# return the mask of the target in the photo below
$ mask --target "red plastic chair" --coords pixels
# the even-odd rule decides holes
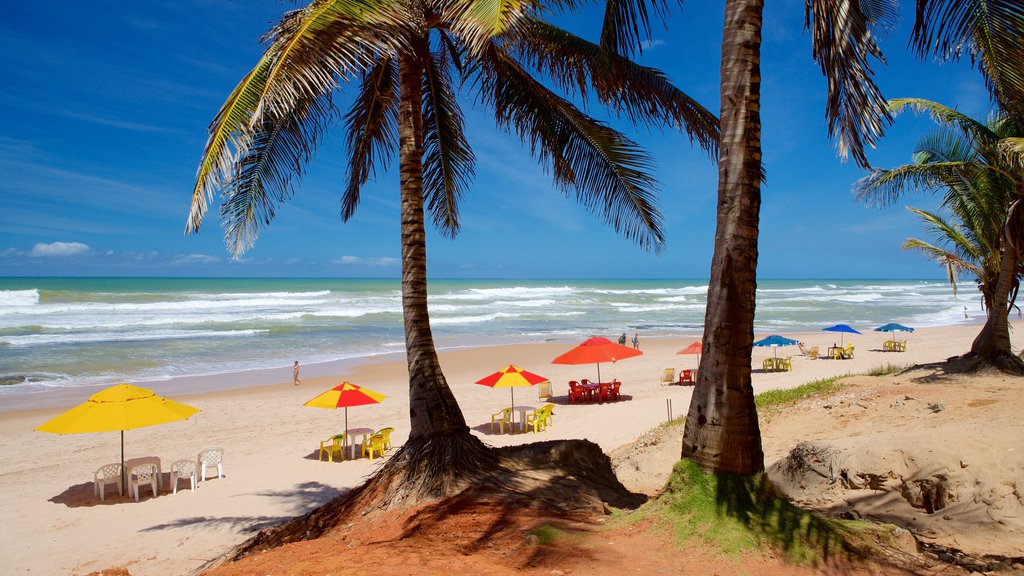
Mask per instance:
[[[593,394],[594,390],[592,387],[588,386],[590,383],[588,379],[581,379],[582,390],[586,396],[587,403],[593,400]]]
[[[610,393],[611,383],[599,383],[597,392],[598,396],[598,402],[604,402],[610,398]]]
[[[615,401],[619,401],[619,390],[622,383],[616,380],[612,382],[611,387],[609,393],[611,400]]]
[[[584,401],[585,395],[585,390],[578,385],[580,384],[576,381],[571,381],[568,383],[569,387],[569,403],[575,403]]]

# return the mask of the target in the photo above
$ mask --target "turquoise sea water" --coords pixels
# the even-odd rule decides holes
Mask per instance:
[[[307,363],[403,352],[400,281],[386,279],[0,278],[0,395],[38,392],[60,387],[147,380],[287,366],[295,359]],[[708,282],[691,280],[431,280],[429,304],[436,343],[443,348],[518,342],[577,341],[594,334],[613,338],[623,332],[640,332],[641,338],[701,335]],[[756,323],[757,332],[809,332],[841,321],[865,330],[892,321],[917,327],[953,324],[962,321],[965,305],[972,316],[984,315],[967,289],[955,300],[948,285],[940,281],[891,281],[772,280],[759,282]]]

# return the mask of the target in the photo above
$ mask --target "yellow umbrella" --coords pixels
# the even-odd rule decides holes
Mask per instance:
[[[122,472],[124,467],[124,430],[134,429],[186,419],[198,412],[197,408],[156,395],[153,391],[127,384],[118,384],[93,394],[87,401],[48,421],[34,430],[57,434],[70,434],[115,431],[121,431],[121,456]]]

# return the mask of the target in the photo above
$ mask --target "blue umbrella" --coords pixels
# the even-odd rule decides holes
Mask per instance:
[[[775,348],[775,356],[777,359],[777,347],[782,346],[790,346],[798,343],[798,341],[796,340],[777,335],[771,335],[763,339],[755,342],[752,345],[759,347],[771,347]]]
[[[875,328],[874,331],[883,332],[895,332],[899,331],[908,332],[914,332],[914,328],[910,327],[907,327],[897,323],[891,323]]]
[[[862,334],[859,331],[846,324],[837,324],[837,325],[829,327],[822,329],[824,331],[841,332],[841,346],[843,343],[843,333],[847,333]]]

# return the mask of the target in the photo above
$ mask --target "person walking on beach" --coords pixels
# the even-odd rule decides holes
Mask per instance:
[[[299,373],[300,369],[299,362],[300,361],[296,360],[293,367],[293,385],[298,386],[301,382],[299,377]]]
[[[624,331],[620,337],[619,336],[618,343],[621,345],[625,345],[627,339],[627,335]]]
[[[639,349],[639,344],[638,333],[635,333],[633,338],[632,339],[633,348],[635,349]]]

